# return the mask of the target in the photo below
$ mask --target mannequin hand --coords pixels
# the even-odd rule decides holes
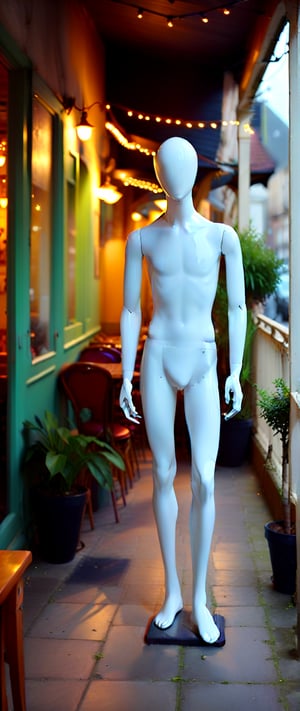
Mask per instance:
[[[120,396],[119,400],[120,406],[123,411],[126,418],[135,423],[138,424],[140,423],[141,415],[139,415],[133,403],[132,396],[131,397],[132,389],[132,384],[128,379],[124,379],[120,393]]]
[[[226,404],[229,404],[232,398],[232,409],[228,411],[225,416],[225,420],[231,419],[233,417],[241,410],[242,400],[243,396],[239,380],[237,375],[231,375],[226,379],[225,388],[225,400]]]

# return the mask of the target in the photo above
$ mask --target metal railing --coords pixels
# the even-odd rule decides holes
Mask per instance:
[[[259,388],[263,388],[270,391],[275,389],[273,384],[275,379],[282,377],[288,385],[289,381],[289,328],[267,317],[262,314],[256,315],[257,328],[254,339],[253,354],[253,381]],[[274,468],[274,478],[277,484],[280,484],[281,457],[281,442],[279,436],[273,435],[271,428],[267,425],[264,419],[260,416],[257,404],[254,409],[254,416],[255,436],[260,446],[267,456],[270,451],[272,452],[272,464]]]

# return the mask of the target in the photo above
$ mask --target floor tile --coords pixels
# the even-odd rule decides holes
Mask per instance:
[[[225,630],[226,645],[221,648],[206,648],[199,653],[198,649],[186,648],[184,658],[184,678],[192,680],[215,682],[226,684],[239,683],[276,683],[277,675],[271,657],[270,645],[264,628],[242,628],[234,627],[228,628],[226,625]]]
[[[225,549],[226,547],[219,551],[219,549],[212,554],[213,563],[216,569],[227,570],[251,570],[254,566],[250,552],[244,553],[246,545],[245,542],[242,546],[242,550],[238,553],[236,552],[232,552],[227,553]]]
[[[86,585],[86,583],[71,584],[66,580],[66,584],[64,584],[57,589],[53,595],[53,602],[79,603],[85,605],[89,603],[100,604],[119,603],[122,597],[123,591],[121,587],[111,586]]]
[[[299,680],[297,683],[293,685],[294,684],[287,685],[286,693],[285,694],[286,702],[288,705],[287,707],[289,711],[299,711],[300,707],[300,697]]]
[[[25,671],[27,679],[61,679],[78,680],[89,679],[95,665],[95,660],[100,648],[99,642],[82,640],[75,640],[29,638],[25,638],[24,652],[25,656]]]
[[[152,614],[152,607],[148,607],[143,605],[131,604],[124,604],[119,607],[118,611],[113,621],[113,625],[130,626],[146,627],[147,622],[149,618]]]
[[[26,685],[26,698],[28,711],[77,711],[81,699],[85,690],[85,682],[72,679],[72,683],[62,680],[60,681],[45,679],[39,680],[27,680]]]
[[[30,630],[29,637],[65,639],[102,641],[106,636],[109,627],[112,621],[116,611],[116,606],[110,605],[99,605],[75,603],[62,603],[50,603],[43,611],[36,622]]]
[[[265,616],[263,608],[256,606],[231,606],[229,607],[218,605],[217,612],[224,616],[226,627],[265,627]]]
[[[108,681],[93,681],[89,687],[85,699],[80,707],[80,711],[122,711],[165,711],[176,711],[176,684],[167,682],[125,681],[112,682]]]
[[[198,711],[203,706],[204,711],[217,711],[217,709],[224,711],[264,711],[268,710],[273,711],[284,711],[284,706],[280,703],[278,689],[276,686],[268,685],[261,686],[256,684],[244,684],[234,685],[233,684],[205,684],[200,688],[195,684],[187,684],[183,686],[181,707],[181,711]]]
[[[217,602],[218,606],[252,606],[258,605],[258,591],[253,587],[233,585],[229,586],[222,585],[216,586],[213,585],[212,588],[214,596]]]
[[[144,642],[144,638],[145,628],[133,626],[127,627],[116,626],[111,629],[104,648],[103,658],[97,663],[95,673],[104,679],[111,680],[169,680],[178,673],[178,657],[179,651],[177,647],[167,646],[160,647],[158,651],[156,644],[148,646]]]

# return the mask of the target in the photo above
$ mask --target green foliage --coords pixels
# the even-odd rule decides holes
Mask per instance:
[[[253,303],[264,302],[266,298],[274,292],[279,282],[283,261],[277,257],[274,251],[266,245],[264,236],[259,234],[251,225],[249,228],[242,231],[235,228],[239,236],[241,247],[244,268],[245,282],[246,300],[248,308],[252,307]],[[219,281],[214,309],[215,313],[224,319],[224,314],[227,313],[227,303],[226,278],[225,269],[221,266],[220,276]]]
[[[290,481],[288,465],[289,432],[290,410],[290,390],[282,378],[276,378],[273,383],[276,390],[270,393],[264,389],[257,389],[258,395],[258,404],[261,415],[272,429],[275,435],[279,435],[282,443],[282,465],[281,472],[282,480],[281,495],[283,507],[283,528],[285,533],[291,533],[291,500]]]
[[[249,309],[247,312],[247,321],[245,342],[242,367],[240,379],[242,386],[246,383],[251,383],[252,352],[253,337],[256,331],[256,326],[252,314],[252,313]]]
[[[235,227],[240,239],[244,268],[247,311],[247,327],[243,362],[240,380],[244,395],[242,409],[240,417],[251,417],[252,388],[251,381],[252,351],[253,339],[256,328],[252,313],[252,308],[255,303],[264,301],[275,289],[280,279],[282,260],[278,259],[273,250],[266,245],[264,237],[259,233],[251,226],[241,232]],[[218,352],[218,372],[221,397],[224,390],[225,381],[229,371],[228,308],[225,265],[222,259],[220,269],[220,273],[217,291],[213,309],[213,314]]]
[[[247,299],[247,303],[254,302],[264,302],[267,296],[271,295],[275,290],[279,282],[281,269],[283,261],[277,257],[274,251],[266,245],[264,236],[259,234],[251,225],[249,228],[239,232],[240,241],[243,259],[245,278],[245,286]]]
[[[79,475],[86,467],[101,487],[111,490],[113,485],[111,469],[112,465],[124,470],[125,466],[122,457],[106,442],[102,441],[97,438],[72,432],[69,428],[59,426],[56,416],[46,410],[43,422],[37,415],[34,422],[27,421],[23,423],[25,437],[29,437],[30,433],[34,433],[35,440],[27,446],[25,456],[25,472],[29,474],[35,484],[62,494],[71,491]]]
[[[267,423],[272,429],[275,435],[279,433],[283,446],[287,447],[289,439],[289,427],[290,405],[290,390],[282,378],[274,379],[275,391],[270,393],[264,389],[258,389],[258,396],[259,394],[258,404],[261,416],[265,419]]]
[[[222,271],[221,272],[217,289],[216,296],[213,308],[213,318],[215,326],[217,346],[220,348],[228,349],[228,303],[225,278]]]

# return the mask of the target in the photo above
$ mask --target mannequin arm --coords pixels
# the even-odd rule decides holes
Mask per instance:
[[[127,241],[125,260],[124,289],[124,302],[121,317],[122,364],[123,380],[120,396],[120,406],[127,418],[137,423],[139,416],[134,406],[131,395],[132,389],[131,381],[133,376],[137,349],[141,325],[141,318],[140,297],[142,274],[142,257],[139,231],[135,231],[130,234]]]
[[[244,348],[246,331],[247,315],[245,300],[244,272],[243,268],[241,248],[238,236],[232,228],[226,227],[224,231],[223,242],[223,252],[225,257],[226,269],[226,278],[228,301],[229,354],[230,372],[225,384],[225,400],[228,405],[232,398],[232,408],[224,418],[229,419],[240,411],[243,397],[239,379],[242,366]]]
[[[140,308],[135,312],[131,312],[124,307],[121,316],[121,329],[122,351],[122,363],[123,381],[120,394],[119,403],[127,419],[132,421],[138,423],[140,417],[134,405],[132,398],[132,380],[134,369],[141,322],[141,317]]]

